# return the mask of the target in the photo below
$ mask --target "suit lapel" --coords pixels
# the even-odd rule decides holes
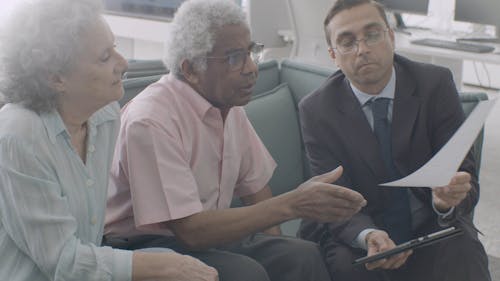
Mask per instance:
[[[415,129],[416,122],[421,104],[421,100],[416,91],[416,82],[407,70],[399,65],[396,57],[395,63],[396,79],[396,84],[395,97],[393,106],[392,129],[392,149],[394,164],[401,174],[406,175],[409,173],[409,168],[405,163],[404,159],[411,159],[411,151],[407,148],[411,143],[411,136]],[[412,192],[423,202],[430,202],[429,199],[431,197],[430,190],[426,188],[411,188]]]
[[[415,81],[408,72],[395,62],[396,78],[396,84],[395,97],[393,105],[392,128],[392,150],[394,162],[397,168],[401,173],[406,175],[408,167],[405,167],[400,159],[406,159],[410,158],[408,146],[411,142],[411,138],[419,110],[421,101],[416,93],[416,85]]]
[[[354,151],[358,152],[359,156],[377,178],[383,181],[387,176],[377,140],[359,104],[359,102],[354,95],[347,79],[343,80],[336,104],[341,116],[341,122],[345,125],[344,130]],[[398,170],[404,175],[408,172],[408,168],[400,159],[406,159],[411,155],[408,155],[408,146],[411,142],[411,137],[417,118],[421,102],[416,92],[416,83],[410,74],[395,61],[396,83],[395,97],[393,105],[392,130],[392,150],[394,162]]]
[[[376,178],[381,179],[385,178],[386,173],[380,153],[378,142],[369,124],[363,111],[360,106],[359,102],[354,95],[350,86],[346,79],[344,79],[335,104],[340,115],[341,120],[339,120],[344,126],[345,137],[347,137],[350,145],[353,149],[350,151],[356,151],[359,155],[359,156],[372,172]]]

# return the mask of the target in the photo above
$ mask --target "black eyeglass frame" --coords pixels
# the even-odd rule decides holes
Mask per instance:
[[[375,45],[383,41],[386,37],[386,35],[389,30],[389,28],[384,28],[386,29],[380,30],[380,37],[377,37],[375,41],[371,42],[369,42],[370,38],[366,38],[366,34],[363,38],[354,40],[352,49],[347,51],[342,50],[336,46],[331,48],[337,51],[341,54],[344,55],[354,53],[358,51],[359,49],[359,45],[363,40],[366,45],[370,47]]]

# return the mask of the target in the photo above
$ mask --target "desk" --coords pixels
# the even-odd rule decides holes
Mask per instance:
[[[452,71],[456,85],[462,85],[464,78],[464,64],[470,65],[472,61],[488,63],[500,66],[500,54],[496,53],[477,53],[458,51],[449,49],[432,47],[417,45],[410,43],[410,41],[423,38],[436,38],[436,35],[430,33],[420,32],[415,35],[410,36],[402,33],[396,33],[396,52],[417,61],[427,62],[447,67]],[[496,84],[492,83],[493,88],[498,86]],[[493,79],[499,75],[491,75]],[[496,51],[497,53],[499,48],[498,46]],[[451,37],[449,40],[453,40]],[[499,83],[500,81],[494,81]]]

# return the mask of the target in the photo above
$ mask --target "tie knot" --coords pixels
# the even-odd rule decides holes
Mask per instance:
[[[390,102],[390,98],[375,98],[371,100],[371,107],[374,119],[375,120],[379,120],[383,119],[388,118],[388,107]]]

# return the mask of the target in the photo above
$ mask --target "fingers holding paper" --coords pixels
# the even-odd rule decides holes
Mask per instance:
[[[391,240],[386,232],[381,230],[375,230],[370,232],[366,237],[368,256],[370,256],[382,252],[390,250],[396,247],[395,243]],[[379,269],[396,269],[402,266],[406,261],[408,257],[412,254],[412,249],[380,260],[365,264],[368,270]]]
[[[471,175],[466,172],[457,172],[448,185],[433,188],[432,192],[433,196],[433,201],[434,205],[439,211],[444,212],[448,211],[449,209],[458,205],[465,199],[472,186],[470,182],[471,180]]]

